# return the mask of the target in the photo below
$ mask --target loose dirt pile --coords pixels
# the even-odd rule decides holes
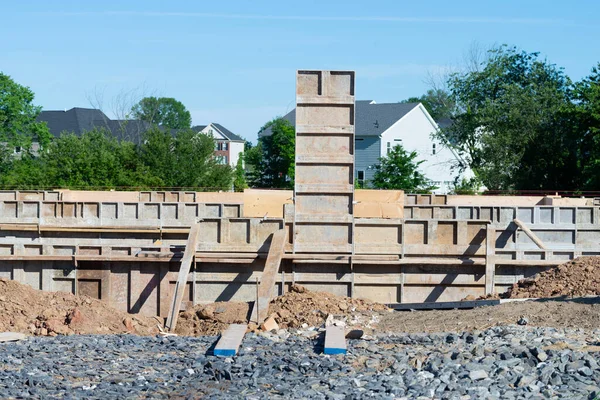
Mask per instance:
[[[345,297],[322,292],[312,292],[299,285],[293,285],[288,293],[273,300],[269,308],[269,312],[278,314],[275,318],[281,328],[298,328],[305,324],[309,326],[319,326],[324,323],[328,315],[345,316],[365,313],[385,311],[388,308],[382,304],[374,303],[364,300]]]
[[[179,335],[187,336],[219,335],[229,324],[238,323],[247,323],[249,316],[250,308],[248,303],[240,302],[218,302],[205,305],[198,305],[185,311],[180,314],[175,332]]]
[[[600,295],[600,257],[580,257],[574,260],[540,273],[531,278],[524,279],[513,285],[504,297],[507,298],[542,298],[560,296],[567,296],[574,297],[590,295]]]
[[[273,315],[280,328],[300,328],[305,324],[309,326],[320,326],[324,324],[328,315],[344,316],[383,311],[388,309],[381,304],[320,292],[312,292],[299,285],[292,285],[291,290],[282,296],[278,297],[271,302],[269,309],[269,315]],[[180,335],[217,335],[231,323],[246,323],[250,317],[250,304],[237,302],[219,302],[206,305],[199,305],[180,314],[176,331]]]
[[[15,281],[0,278],[0,332],[7,331],[18,332],[35,335],[47,335],[51,336],[77,334],[98,334],[131,333],[143,335],[153,335],[158,333],[158,321],[153,318],[130,314],[118,311],[101,301],[85,296],[77,296],[64,292],[47,292],[36,290],[29,286],[21,284]]]

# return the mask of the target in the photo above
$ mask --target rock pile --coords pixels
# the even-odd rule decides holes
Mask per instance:
[[[512,298],[541,298],[559,296],[568,296],[573,297],[591,295],[600,295],[600,257],[581,257],[563,264],[540,273],[531,278],[524,279],[515,284],[509,290],[505,297]]]
[[[510,326],[493,328],[479,332],[428,334],[405,334],[382,337],[371,341],[349,340],[348,356],[324,356],[321,351],[322,341],[291,334],[285,341],[273,341],[262,335],[247,334],[237,357],[220,359],[209,354],[216,337],[141,337],[133,335],[89,336],[61,336],[54,338],[32,338],[21,342],[0,344],[0,364],[4,366],[0,379],[0,393],[7,398],[40,398],[69,397],[102,398],[175,397],[179,398],[272,399],[302,398],[331,399],[361,398],[398,399],[482,399],[551,398],[592,399],[600,394],[599,331],[564,330]]]
[[[47,292],[36,290],[29,286],[5,279],[0,279],[0,332],[11,331],[44,336],[85,334],[133,333],[143,335],[153,335],[157,333],[159,321],[155,319],[118,311],[111,307],[107,303],[85,296],[77,296],[64,292]]]

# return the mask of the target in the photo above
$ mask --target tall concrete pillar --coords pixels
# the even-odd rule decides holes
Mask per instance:
[[[294,199],[295,203],[294,226],[294,253],[353,253],[354,154],[355,84],[355,73],[351,71],[304,71],[297,71],[296,100],[296,165]]]

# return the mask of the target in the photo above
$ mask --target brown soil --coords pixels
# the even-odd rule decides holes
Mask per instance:
[[[579,257],[579,258],[537,274],[531,278],[521,280],[508,291],[506,297],[511,298],[542,298],[558,296],[571,296],[573,297],[591,295],[600,295],[600,257]]]
[[[217,335],[221,333],[229,324],[238,323],[246,323],[248,319],[249,309],[249,304],[242,302],[218,302],[205,305],[198,305],[185,311],[180,314],[175,332],[179,335],[186,336]]]
[[[328,315],[342,316],[362,314],[383,311],[387,309],[384,305],[363,300],[350,298],[321,292],[312,292],[299,285],[293,285],[288,293],[273,300],[269,308],[269,315],[273,315],[280,328],[298,328],[305,324],[309,326],[320,326],[324,324]],[[229,323],[244,323],[248,321],[250,309],[249,303],[223,302],[204,305],[199,305],[180,314],[176,331],[179,335],[215,335],[221,332]]]
[[[0,278],[0,332],[5,331],[21,332],[26,334],[39,335],[101,334],[130,333],[145,335],[153,335],[158,333],[158,320],[150,318],[118,311],[101,301],[85,296],[77,296],[64,292],[47,292],[36,290],[29,286],[13,281]]]
[[[281,328],[297,328],[305,324],[309,326],[319,326],[324,323],[328,315],[343,316],[384,311],[388,308],[382,304],[370,302],[365,300],[333,295],[329,293],[308,291],[307,289],[299,285],[293,285],[290,291],[282,296],[278,297],[272,301],[269,310],[270,313],[277,313],[275,319]]]
[[[375,330],[381,332],[404,332],[408,333],[429,332],[459,332],[473,330],[483,330],[493,326],[515,324],[523,315],[528,321],[528,325],[533,326],[563,328],[573,328],[596,329],[600,328],[600,298],[574,299],[555,298],[531,301],[514,302],[465,310],[399,311],[382,315],[379,323]]]

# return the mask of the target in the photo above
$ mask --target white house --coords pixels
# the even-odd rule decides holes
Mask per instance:
[[[213,136],[216,141],[215,148],[215,154],[222,164],[228,164],[235,168],[238,161],[244,152],[245,140],[227,129],[218,123],[211,123],[208,125],[200,125],[192,127],[194,131]]]
[[[409,152],[416,151],[418,155],[417,160],[423,160],[419,170],[439,188],[434,193],[449,193],[458,174],[458,164],[465,165],[464,161],[447,145],[434,138],[432,134],[439,130],[438,126],[421,103],[385,103],[379,104],[371,100],[363,100],[355,102],[355,177],[359,182],[367,184],[373,179],[375,167],[379,162],[379,158],[385,156],[395,145],[400,144]],[[295,125],[295,110],[282,117]],[[461,177],[469,178],[473,176],[468,168],[463,172]],[[271,131],[265,130],[261,135],[269,135]]]

